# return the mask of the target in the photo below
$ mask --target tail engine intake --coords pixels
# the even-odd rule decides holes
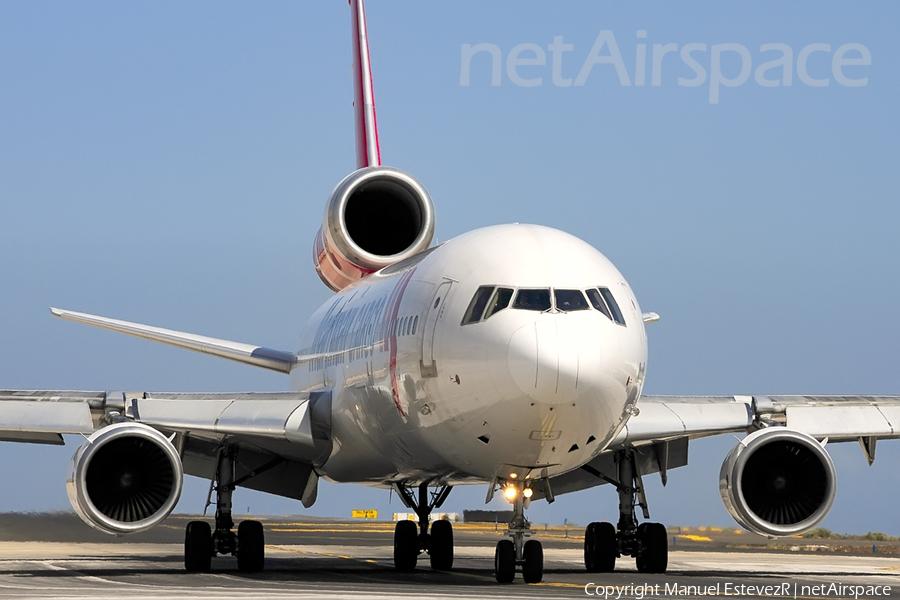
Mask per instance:
[[[365,276],[428,248],[433,238],[435,225],[433,203],[426,189],[411,175],[393,168],[379,166],[360,169],[347,176],[333,191],[326,206],[324,222],[317,235],[314,246],[314,263],[320,278],[333,290],[338,291]]]
[[[836,490],[836,474],[832,459],[819,442],[807,434],[782,427],[773,427],[753,432],[732,449],[723,463],[720,474],[720,492],[725,506],[734,519],[748,530],[767,536],[787,536],[799,534],[812,528],[824,518],[832,506]]]
[[[157,431],[143,424],[129,422],[110,425],[95,432],[78,450],[73,457],[67,482],[67,492],[73,508],[86,523],[97,529],[110,534],[136,533],[154,527],[170,514],[179,500],[182,489],[183,469],[179,454],[167,438]]]

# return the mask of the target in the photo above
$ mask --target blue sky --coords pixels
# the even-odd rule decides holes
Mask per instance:
[[[441,241],[476,227],[514,221],[539,223],[569,231],[599,248],[624,272],[645,309],[660,312],[663,321],[650,327],[650,359],[646,392],[655,394],[900,393],[900,321],[895,306],[900,293],[897,106],[900,58],[895,34],[900,10],[893,2],[853,5],[765,2],[753,4],[455,2],[431,3],[369,0],[368,17],[383,161],[417,176],[435,199]],[[215,391],[287,389],[284,376],[52,319],[50,305],[291,350],[307,316],[330,295],[311,268],[311,246],[329,192],[354,166],[349,12],[345,1],[324,3],[157,2],[129,3],[0,2],[0,332],[0,388]],[[839,470],[837,502],[824,525],[840,531],[900,533],[895,506],[900,443],[882,442],[870,469],[856,444],[830,446]],[[652,517],[671,524],[730,524],[717,492],[719,465],[735,440],[728,436],[691,445],[691,466],[671,474],[668,489],[647,481]],[[78,439],[61,449],[1,444],[0,477],[6,482],[0,510],[65,509],[64,473]],[[532,506],[531,516],[541,523],[615,518],[613,492],[600,488]],[[631,86],[623,86],[613,64],[596,64],[582,86],[553,84],[551,42],[563,36],[562,78],[576,79],[602,30],[612,32]],[[384,491],[324,484],[312,513],[348,516],[351,508],[404,509]],[[759,48],[772,43],[790,46],[792,86],[759,86],[754,71],[782,53]],[[492,86],[489,53],[474,57],[468,86],[460,85],[462,46],[495,45],[502,55],[500,86]],[[833,73],[834,54],[844,44],[862,44],[872,64],[841,66],[844,77],[868,80],[862,87],[841,86]],[[506,67],[511,49],[532,43],[544,50],[546,64],[518,66],[513,74],[542,82],[529,88],[514,84]],[[710,104],[713,46],[718,46],[723,79],[738,80],[743,64],[735,43],[747,49],[751,67],[745,84],[719,87],[718,104]],[[234,502],[255,512],[303,513],[300,504],[242,490]],[[480,508],[485,488],[455,489],[445,509]],[[191,479],[178,511],[199,511],[206,496],[206,483]],[[691,54],[707,75],[702,86],[678,84],[696,75],[679,53],[689,43],[707,47]],[[831,51],[811,53],[805,62],[809,78],[829,81],[820,88],[802,83],[797,65],[802,49],[826,43]],[[653,44],[677,46],[661,58],[660,86],[651,85]],[[635,85],[637,44],[646,44],[646,86]],[[779,67],[764,74],[770,80],[782,77]]]

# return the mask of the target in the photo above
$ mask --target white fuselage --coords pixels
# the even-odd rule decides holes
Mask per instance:
[[[540,226],[513,224],[477,229],[365,278],[336,294],[315,313],[302,333],[298,363],[291,373],[292,388],[304,391],[329,388],[333,399],[333,452],[321,472],[335,481],[381,484],[395,481],[445,483],[482,482],[513,472],[552,476],[580,467],[603,449],[625,423],[642,391],[647,356],[646,337],[640,309],[631,289],[611,262],[590,245],[564,232]],[[563,311],[556,303],[548,310],[515,308],[513,303],[486,318],[461,324],[480,286],[495,286],[514,290],[550,290],[581,290],[607,288],[619,306],[625,325],[619,324],[596,308]]]

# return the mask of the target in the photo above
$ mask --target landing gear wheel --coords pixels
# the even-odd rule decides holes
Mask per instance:
[[[615,527],[611,523],[605,522],[595,522],[589,524],[585,532],[584,553],[585,569],[590,573],[613,572],[618,552]]]
[[[414,521],[404,520],[397,523],[395,528],[394,541],[394,563],[396,571],[405,572],[410,572],[414,570],[416,566],[419,551],[417,526]]]
[[[437,520],[431,524],[431,532],[429,544],[429,552],[431,565],[433,569],[441,571],[449,571],[452,567],[454,556],[452,524],[448,521],[442,520]]]
[[[639,572],[646,573],[665,573],[667,568],[668,546],[668,536],[664,525],[657,523],[643,523],[638,527],[637,534],[639,545],[639,549],[636,562]]]
[[[540,542],[536,540],[530,540],[525,542],[523,550],[524,562],[522,568],[523,578],[526,583],[541,583],[543,572],[543,555],[542,546]]]
[[[497,545],[494,558],[495,576],[498,583],[510,583],[514,580],[516,563],[516,553],[514,545],[511,540],[500,540]]]
[[[212,545],[212,535],[209,523],[202,521],[190,521],[186,527],[185,533],[184,554],[185,569],[189,572],[209,572],[211,567],[211,560],[213,552]]]
[[[262,524],[258,521],[248,520],[240,523],[237,534],[237,546],[236,553],[239,571],[252,572],[262,571],[264,567],[265,551],[264,532]]]

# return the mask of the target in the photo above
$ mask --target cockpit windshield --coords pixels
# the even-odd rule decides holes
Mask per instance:
[[[486,305],[494,290],[494,286],[480,286],[473,297],[462,321],[460,325],[464,325],[480,321]]]
[[[555,289],[554,291],[556,306],[557,310],[564,311],[589,310],[590,307],[585,299],[584,295],[580,290],[572,289]]]
[[[600,287],[599,290],[605,300],[611,311],[615,322],[624,326],[626,323],[619,307],[617,303],[609,289]]]
[[[536,311],[543,311],[550,310],[552,306],[550,296],[550,291],[547,287],[543,289],[521,289],[517,292],[513,306],[514,309],[518,309]]]
[[[594,308],[603,313],[606,317],[620,325],[626,326],[624,318],[618,305],[609,289],[601,287],[587,290],[587,294]]]
[[[599,292],[597,288],[587,289],[587,295],[590,300],[593,307],[604,314],[608,319],[612,320],[612,316],[605,302]]]
[[[610,290],[604,287],[598,287],[586,289],[526,288],[499,287],[492,285],[478,287],[460,325],[465,325],[480,322],[507,308],[540,312],[551,311],[568,312],[594,309],[600,312],[610,320],[622,326],[626,325],[623,315]]]
[[[514,290],[510,288],[499,287],[492,297],[484,316],[485,320],[494,314],[508,307],[513,295]]]

